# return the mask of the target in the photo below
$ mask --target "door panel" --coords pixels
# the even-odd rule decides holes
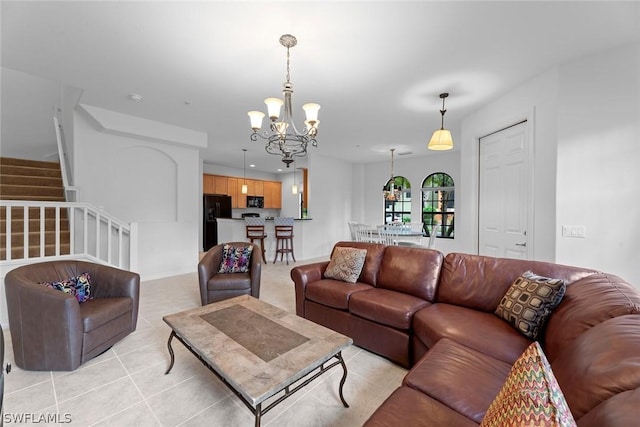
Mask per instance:
[[[527,123],[526,121],[480,139],[479,216],[479,241],[478,253],[482,255],[525,259],[529,257],[529,240],[527,234],[528,214],[531,206],[530,181],[530,171]]]

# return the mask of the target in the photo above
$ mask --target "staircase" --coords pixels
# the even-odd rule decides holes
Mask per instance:
[[[10,229],[11,259],[25,258],[25,239],[27,245],[28,257],[37,257],[41,255],[41,245],[44,246],[44,256],[61,255],[70,254],[70,236],[67,210],[51,207],[19,207],[2,206],[0,212],[0,260],[7,260],[7,217],[11,218]],[[56,202],[65,202],[63,182],[59,163],[28,160],[0,157],[0,200],[10,200]],[[28,234],[23,233],[28,225]],[[26,210],[28,221],[24,221]],[[40,222],[43,216],[45,221]]]

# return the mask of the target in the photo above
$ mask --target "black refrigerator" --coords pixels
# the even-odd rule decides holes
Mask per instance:
[[[232,207],[231,196],[225,195],[204,195],[203,205],[204,209],[203,216],[203,248],[205,252],[218,243],[217,218],[231,218],[232,214]]]

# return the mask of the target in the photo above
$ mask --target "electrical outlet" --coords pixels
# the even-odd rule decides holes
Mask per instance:
[[[586,236],[586,227],[582,225],[562,225],[562,237],[585,238]]]

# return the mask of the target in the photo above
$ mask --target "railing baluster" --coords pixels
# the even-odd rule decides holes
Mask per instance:
[[[120,225],[118,228],[118,268],[122,268],[124,260],[123,255],[123,227]]]
[[[55,252],[56,256],[60,256],[60,242],[61,244],[60,237],[60,206],[56,204],[55,209]]]
[[[46,257],[45,248],[45,207],[41,206],[39,211],[40,213],[39,219],[40,225],[39,223],[40,237],[40,245],[39,247],[40,257]]]
[[[101,216],[99,212],[96,212],[96,258],[100,259],[100,251],[101,239],[100,228]]]
[[[72,254],[70,255],[75,254],[75,207],[71,207],[67,209],[69,219],[68,220],[68,228],[70,239],[70,249],[69,253]]]
[[[111,234],[112,228],[112,223],[111,219],[107,219],[107,252],[108,252],[107,256],[107,260],[110,265],[112,262],[112,232]]]
[[[29,232],[28,217],[29,217],[28,210],[28,205],[25,205],[23,209],[23,257],[25,260],[28,259],[29,244],[28,240],[29,236]]]
[[[5,208],[6,228],[5,226],[6,234],[5,248],[6,254],[6,260],[12,260],[12,255],[11,251],[12,247],[12,206],[6,206]]]
[[[88,256],[88,211],[87,207],[83,207],[83,215],[84,219],[83,224],[83,232],[84,236],[83,241],[83,254]]]

